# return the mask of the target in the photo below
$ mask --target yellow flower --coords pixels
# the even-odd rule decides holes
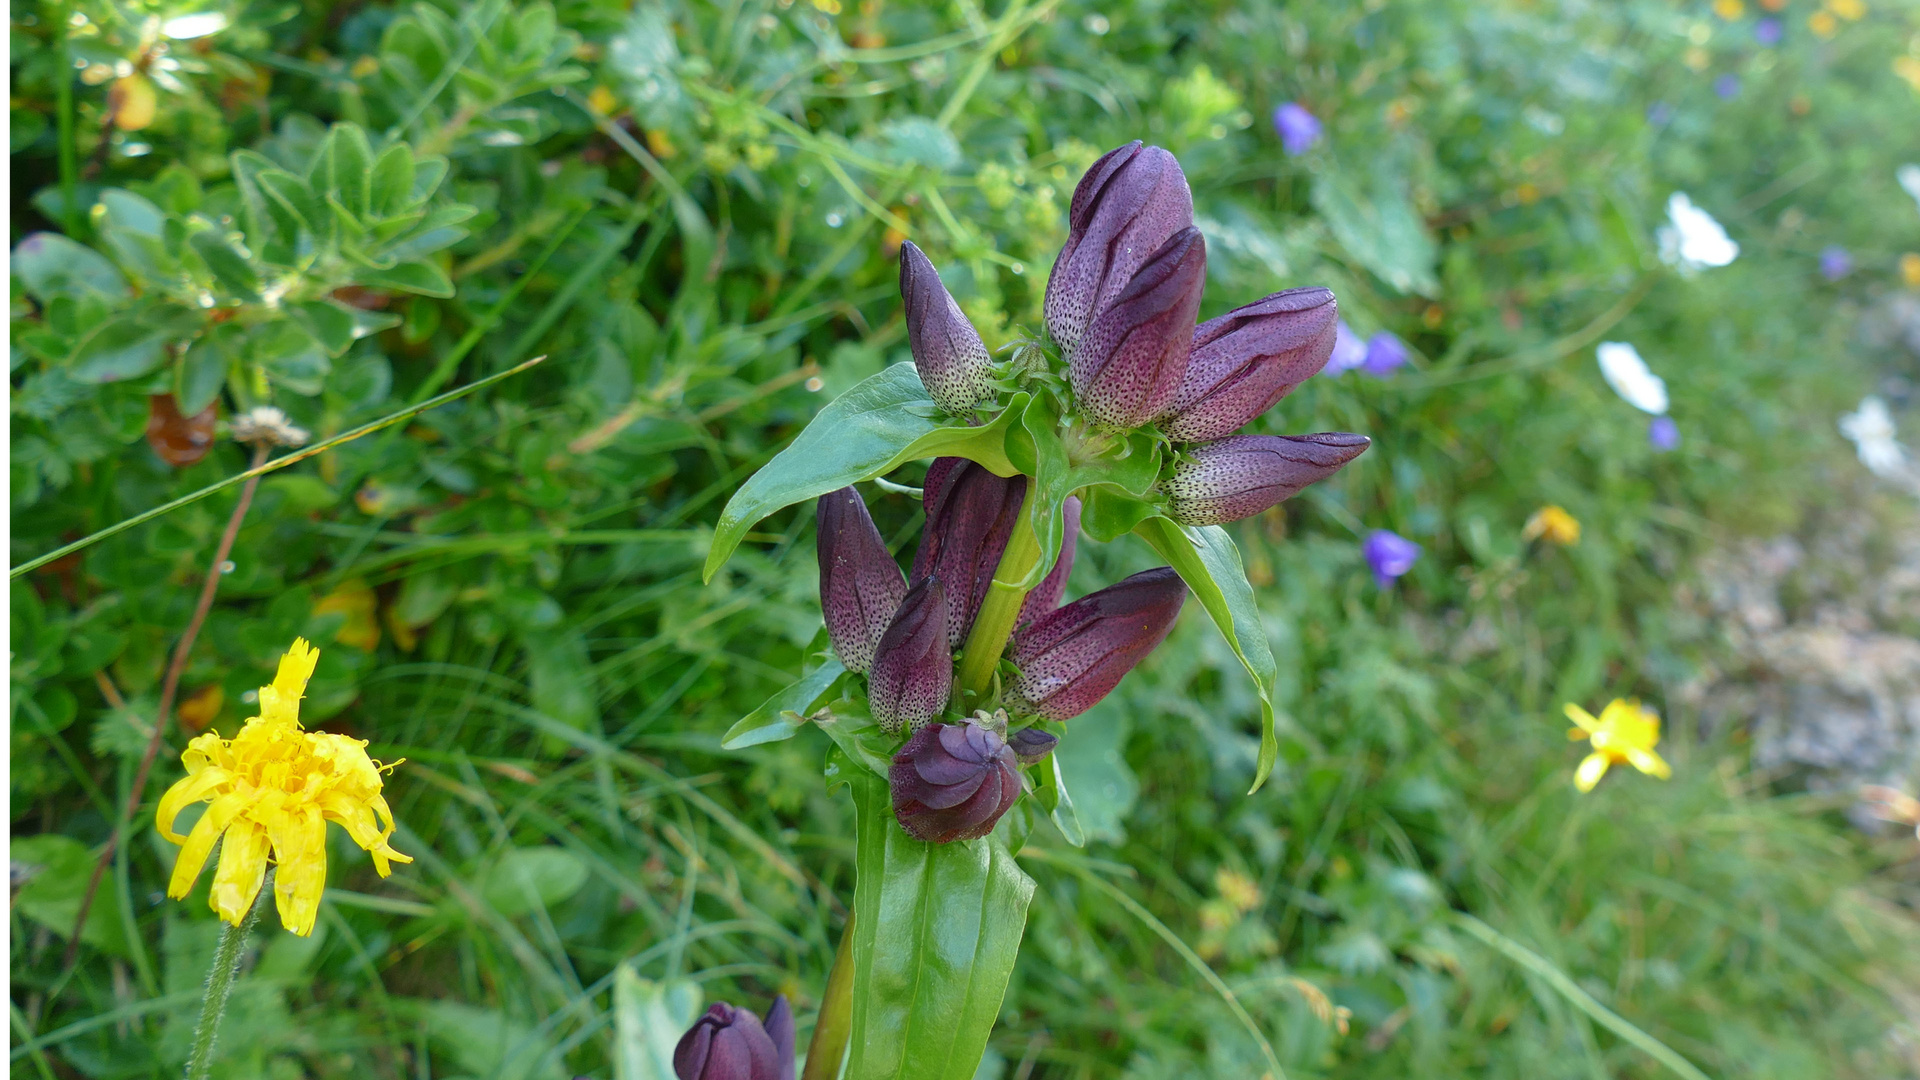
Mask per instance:
[[[1833,37],[1838,29],[1838,23],[1833,14],[1825,10],[1816,12],[1808,18],[1808,24],[1813,33],[1817,36],[1824,39]]]
[[[1909,287],[1920,288],[1920,253],[1909,252],[1901,256],[1899,264],[1903,280]]]
[[[182,847],[167,892],[175,900],[188,895],[218,840],[225,835],[209,904],[225,920],[238,926],[260,892],[270,855],[278,869],[274,899],[284,927],[300,936],[311,934],[326,881],[326,820],[338,821],[361,847],[370,852],[379,875],[388,876],[391,862],[412,862],[387,844],[393,830],[393,816],[381,793],[384,766],[367,757],[364,741],[329,733],[304,731],[298,720],[299,703],[319,655],[304,639],[297,639],[280,662],[274,683],[259,690],[260,715],[249,720],[231,741],[211,732],[192,739],[182,756],[188,775],[170,788],[159,803],[156,825],[163,836]],[[180,811],[196,802],[212,803],[186,837],[171,829]]]
[[[1567,733],[1571,740],[1590,739],[1593,750],[1581,763],[1575,774],[1576,787],[1582,792],[1590,792],[1613,764],[1630,764],[1643,773],[1665,779],[1671,775],[1671,767],[1652,749],[1659,741],[1659,716],[1635,700],[1613,699],[1597,719],[1577,705],[1569,703],[1564,706],[1565,715],[1578,726]]]
[[[1826,8],[1841,18],[1850,21],[1857,21],[1863,18],[1868,11],[1864,0],[1827,0]]]
[[[1525,540],[1543,539],[1565,546],[1577,545],[1581,534],[1580,522],[1561,507],[1549,504],[1541,508],[1532,515],[1523,527],[1522,536]]]
[[[1712,6],[1716,15],[1725,20],[1731,21],[1740,18],[1744,11],[1744,3],[1740,0],[1715,0]]]

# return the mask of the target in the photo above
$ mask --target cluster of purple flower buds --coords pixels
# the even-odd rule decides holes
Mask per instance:
[[[858,494],[850,487],[822,496],[817,512],[821,596],[830,642],[847,669],[867,675],[870,713],[884,731],[913,733],[891,770],[896,814],[911,835],[938,842],[984,836],[1022,790],[1014,762],[1036,760],[1051,751],[1055,737],[1031,728],[1008,739],[979,723],[940,723],[953,694],[954,650],[966,640],[1021,508],[1025,477],[1003,478],[967,459],[941,458],[930,466],[923,495],[927,524],[911,575],[903,575]],[[1169,567],[1141,574],[1059,607],[1075,553],[1080,515],[1079,499],[1066,500],[1066,538],[1055,567],[1024,600],[1008,652],[1019,671],[1006,697],[1015,710],[1061,721],[1090,708],[1169,633],[1186,594],[1185,586]]]
[[[673,1067],[678,1080],[795,1080],[795,1029],[790,1007],[784,996],[777,996],[763,1021],[752,1014],[722,1001],[713,1005],[681,1038],[673,1052]]]

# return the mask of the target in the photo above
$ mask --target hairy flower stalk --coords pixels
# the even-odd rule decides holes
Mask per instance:
[[[957,724],[931,724],[921,729],[893,758],[889,773],[892,806],[897,819],[906,833],[922,841],[941,844],[980,838],[991,832],[996,822],[1017,801],[1022,789],[1014,751],[999,734],[972,718]]]
[[[989,354],[980,336],[949,293],[929,259],[911,240],[902,242],[900,254],[900,284],[911,351],[923,384],[936,404],[950,414],[965,415],[992,392]]]
[[[938,576],[929,576],[910,589],[878,642],[869,678],[869,701],[873,717],[883,730],[891,734],[906,728],[915,731],[944,712],[950,697],[953,678],[952,654],[946,631],[949,621],[950,594]]]
[[[1136,141],[1109,152],[1092,165],[1077,186],[1069,207],[1069,236],[1054,264],[1044,296],[1044,316],[1049,334],[1065,355],[1072,355],[1086,329],[1127,286],[1137,272],[1174,234],[1193,224],[1192,195],[1177,161],[1168,151]]]
[[[820,595],[831,646],[849,671],[868,672],[879,641],[907,593],[907,581],[894,560],[859,494],[850,486],[820,497],[817,509],[817,550],[820,572]]]
[[[1189,525],[1221,524],[1255,515],[1298,493],[1302,489],[1333,474],[1367,449],[1371,441],[1364,436],[1340,432],[1299,436],[1242,435],[1191,446],[1164,483],[1171,518]]]
[[[1334,294],[1322,287],[1285,290],[1206,322],[1195,331],[1186,374],[1161,430],[1177,441],[1206,441],[1229,435],[1273,407],[1293,389],[1326,366],[1338,334],[1338,313]]]
[[[795,1075],[794,1024],[788,1000],[782,995],[775,998],[764,1020],[724,1002],[714,1003],[681,1038],[673,1051],[673,1068],[678,1080],[793,1080]]]
[[[1008,655],[1020,672],[1011,687],[1011,697],[1039,715],[1052,720],[1067,720],[1084,712],[1106,696],[1127,672],[1163,641],[1173,626],[1188,590],[1172,567],[1164,567],[1139,573],[1054,611],[1014,635]]]
[[[1199,231],[1188,225],[1159,247],[1110,304],[1096,315],[1069,356],[1069,379],[1081,408],[1097,421],[1118,428],[1134,428],[1155,420],[1172,405],[1186,375],[1200,301],[1205,282],[1205,242]]]
[[[958,648],[966,639],[1003,556],[1024,499],[1027,477],[1001,478],[976,462],[962,458],[937,458],[928,469],[922,497],[927,521],[909,580],[916,585],[929,576],[937,576],[948,586],[948,647]]]

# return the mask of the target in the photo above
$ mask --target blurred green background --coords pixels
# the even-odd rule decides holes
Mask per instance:
[[[543,352],[545,365],[263,481],[182,686],[179,724],[233,733],[295,634],[323,649],[303,718],[407,761],[387,783],[412,863],[387,880],[335,829],[329,899],[311,939],[263,928],[223,1036],[220,1077],[651,1077],[650,1046],[702,997],[754,1006],[784,991],[808,1035],[851,891],[851,813],[823,789],[821,736],[726,754],[718,735],[794,675],[819,622],[809,508],[771,518],[710,587],[697,574],[720,503],[834,394],[907,354],[894,258],[903,237],[924,246],[991,346],[1031,335],[1075,180],[1101,150],[1140,137],[1180,156],[1211,251],[1206,317],[1289,285],[1328,284],[1358,334],[1395,333],[1414,357],[1397,373],[1314,378],[1256,430],[1366,432],[1375,448],[1332,481],[1236,530],[1281,661],[1284,752],[1273,782],[1249,798],[1259,709],[1244,675],[1198,611],[1062,747],[1088,847],[1041,826],[1022,861],[1041,884],[984,1078],[1260,1076],[1262,1057],[1200,965],[1242,1002],[1293,1076],[1652,1077],[1663,1068],[1574,1003],[1584,993],[1718,1077],[1920,1076],[1920,850],[1862,783],[1920,791],[1920,538],[1913,464],[1869,472],[1836,426],[1870,392],[1907,418],[1920,368],[1920,176],[1904,191],[1896,170],[1920,159],[1920,5],[1911,0],[1242,2],[785,0],[370,3],[14,1],[12,11],[11,560],[15,564],[241,470],[245,449],[164,411],[278,406],[322,439]],[[12,582],[12,1073],[25,1077],[166,1077],[179,1071],[217,927],[204,897],[162,898],[174,851],[149,825],[187,734],[175,727],[69,973],[60,963],[79,897],[146,743],[164,669],[234,500],[232,488]],[[1671,781],[1619,769],[1579,796],[1561,705],[1637,696],[1663,715]],[[1631,341],[1670,388],[1681,447],[1661,454],[1593,361],[1600,340]],[[1733,265],[1685,275],[1661,263],[1657,237],[1671,193],[1684,190],[1742,246]],[[328,125],[356,124],[393,171],[370,193],[330,181]],[[1361,561],[1359,538],[1388,527],[1424,546],[1413,573],[1382,590]],[[1152,564],[1144,544],[1082,545],[1074,595]],[[1575,547],[1522,540],[1522,524],[1553,503],[1585,526]],[[1288,154],[1270,117],[1294,101],[1321,119],[1319,143]],[[917,506],[873,490],[883,532],[910,546]],[[1528,968],[1462,928],[1461,911],[1543,958]]]

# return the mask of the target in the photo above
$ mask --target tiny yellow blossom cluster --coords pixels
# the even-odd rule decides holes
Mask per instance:
[[[1658,744],[1660,721],[1658,715],[1635,700],[1613,699],[1597,719],[1578,705],[1569,703],[1564,706],[1565,715],[1577,725],[1567,733],[1571,740],[1589,739],[1593,750],[1581,763],[1575,773],[1575,785],[1582,792],[1590,792],[1613,764],[1630,764],[1642,773],[1665,779],[1671,775],[1670,766],[1652,749]]]
[[[170,788],[159,803],[156,824],[163,837],[182,846],[167,892],[175,900],[188,895],[217,842],[224,838],[209,904],[227,922],[239,925],[259,895],[270,857],[278,870],[274,889],[277,909],[285,928],[303,937],[313,930],[326,880],[326,821],[337,821],[372,858],[379,874],[389,875],[391,862],[412,862],[387,844],[395,824],[381,791],[384,766],[367,757],[366,742],[335,734],[305,731],[298,720],[299,704],[320,654],[301,638],[281,659],[274,682],[259,691],[260,716],[249,719],[233,740],[211,732],[192,739],[182,756],[188,775]],[[173,832],[173,822],[188,805],[211,804],[186,836]]]

